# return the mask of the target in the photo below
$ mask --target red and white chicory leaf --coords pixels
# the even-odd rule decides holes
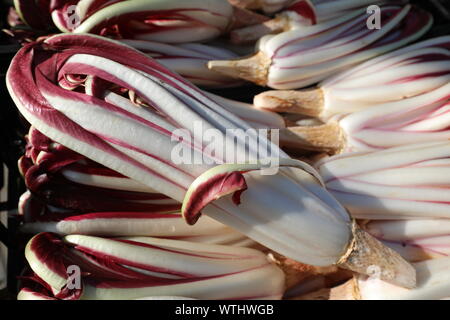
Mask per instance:
[[[62,32],[87,33],[99,34],[112,37],[155,41],[169,43],[183,43],[209,40],[226,32],[231,23],[233,15],[233,8],[227,1],[219,0],[185,0],[181,2],[172,0],[105,0],[101,1],[83,0],[75,0],[68,2],[61,2],[51,8],[54,23]],[[70,7],[74,8],[68,14]]]
[[[61,238],[52,233],[41,233],[30,240],[26,248],[26,258],[32,270],[48,289],[46,294],[62,300],[74,295],[74,291],[78,294],[77,299],[93,300],[112,299],[116,300],[145,298],[152,296],[181,296],[200,299],[280,299],[284,289],[284,273],[268,260],[265,255],[253,249],[201,244],[181,241],[142,237],[111,239],[78,235],[72,235]],[[78,266],[80,271],[80,289],[72,289],[68,284],[68,266]]]
[[[170,212],[134,211],[90,212],[86,213],[52,206],[28,192],[21,196],[19,204],[19,213],[23,219],[22,232],[28,233],[51,232],[63,235],[74,234],[115,237],[122,236],[148,236],[216,244],[244,246],[248,246],[254,244],[248,238],[228,227],[208,217],[204,217],[194,226],[187,225],[179,211]],[[107,202],[110,198],[104,198],[103,201]]]
[[[367,17],[366,10],[353,12],[319,24],[274,35],[265,36],[259,41],[257,54],[248,58],[230,61],[213,61],[209,62],[209,68],[228,75],[248,80],[258,84],[276,89],[293,89],[306,87],[376,56],[401,47],[418,39],[429,30],[433,22],[431,14],[414,6],[381,6],[381,28],[372,30],[367,27]]]
[[[265,35],[272,34],[294,30],[321,23],[337,18],[356,11],[362,12],[363,9],[368,13],[374,13],[375,6],[405,4],[409,0],[399,0],[397,1],[387,0],[297,0],[295,1],[285,1],[287,5],[282,12],[276,14],[273,19],[259,24],[239,29],[233,30],[230,35],[232,40],[237,43],[255,42]]]
[[[229,162],[226,158],[233,153],[245,156],[245,161],[262,161],[270,155],[274,159],[289,158],[277,146],[203,93],[199,89],[138,51],[115,41],[91,35],[68,35],[54,36],[26,46],[14,58],[7,75],[7,85],[14,100],[24,117],[41,132],[53,140],[76,152],[121,174],[140,182],[177,201],[182,202],[189,187],[196,178],[211,168]],[[203,209],[203,213],[239,231],[254,240],[292,259],[319,266],[341,263],[348,250],[353,250],[351,218],[341,205],[308,172],[295,168],[282,168],[272,175],[263,175],[253,172],[246,174],[247,191],[241,195],[241,204],[237,207],[228,196],[219,199]],[[393,272],[389,272],[389,280],[409,287],[414,285],[414,275],[407,263],[387,248],[377,245],[376,250],[384,251],[383,255],[396,261]],[[213,131],[227,144],[232,146],[233,152],[218,154],[210,151],[202,140],[207,131]],[[172,153],[180,147],[192,155],[189,161],[176,161]],[[383,267],[392,269],[392,262],[388,266],[385,261],[376,261]],[[229,130],[248,133],[243,136],[235,133],[230,135]],[[126,93],[134,95],[133,101],[126,97]],[[203,159],[199,164],[191,159]],[[367,272],[352,265],[360,272]],[[78,85],[84,78],[84,86]],[[371,245],[363,242],[362,247]]]
[[[331,77],[320,83],[317,89],[297,91],[266,91],[256,96],[254,100],[255,107],[271,111],[288,112],[317,117],[325,121],[335,116],[352,113],[363,110],[375,105],[394,102],[413,97],[433,91],[448,83],[450,78],[450,36],[443,36],[423,41],[369,60],[355,67]]]
[[[349,211],[354,217],[362,219],[385,220],[413,219],[450,218],[450,193],[448,177],[450,173],[450,141],[441,141],[403,146],[380,151],[349,153],[320,160],[316,165],[324,180],[328,189]]]
[[[385,282],[375,277],[367,278],[359,278],[351,280],[340,287],[333,288],[330,294],[337,300],[448,300],[450,296],[449,283],[450,279],[449,275],[450,263],[450,258],[446,257],[444,258],[433,259],[413,264],[417,273],[417,287],[413,289],[405,289]]]

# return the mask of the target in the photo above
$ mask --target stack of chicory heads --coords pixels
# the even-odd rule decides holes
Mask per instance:
[[[122,42],[135,48],[147,54],[163,65],[179,74],[196,85],[208,88],[217,88],[232,87],[240,84],[240,82],[234,79],[208,69],[207,65],[210,60],[225,59],[232,59],[238,57],[234,53],[226,49],[209,45],[196,43],[189,43],[173,45],[143,40],[129,40],[123,39]]]
[[[21,20],[27,24],[27,25],[36,30],[44,30],[49,29],[53,26],[50,8],[52,0],[15,0],[14,2],[15,10]],[[62,3],[66,1],[53,1],[56,3]]]
[[[275,264],[271,263],[263,253],[253,249],[195,243],[176,240],[168,240],[146,237],[117,238],[113,239],[81,235],[71,235],[60,237],[52,233],[40,233],[31,239],[27,245],[25,255],[32,273],[24,278],[18,299],[110,300],[141,299],[156,296],[177,296],[200,299],[280,299],[284,291],[284,274]]]
[[[313,149],[322,146],[328,146],[334,152],[345,150],[360,151],[382,149],[421,142],[444,141],[450,137],[449,101],[450,71],[450,37],[446,36],[427,40],[378,57],[324,81],[317,89],[298,91],[267,91],[255,97],[254,105],[259,109],[286,112],[316,117],[325,122],[327,125],[312,127],[289,127],[290,134],[304,140],[304,145]]]
[[[337,264],[366,274],[368,264],[376,264],[389,270],[383,274],[387,280],[409,287],[414,286],[414,270],[398,255],[355,226],[346,211],[324,187],[318,173],[306,163],[291,159],[267,138],[266,132],[260,134],[188,82],[160,65],[146,55],[120,43],[93,35],[70,35],[55,36],[25,46],[13,60],[7,75],[7,84],[12,97],[25,118],[38,130],[51,139],[91,160],[149,187],[183,204],[181,212],[188,223],[194,224],[203,213],[244,234],[248,237],[285,256],[304,263],[320,266]],[[211,137],[222,144],[211,144]],[[129,99],[131,91],[135,99]]]
[[[394,50],[418,39],[428,31],[434,21],[430,13],[409,4],[404,6],[390,5],[380,6],[380,28],[368,28],[367,22],[368,18],[366,10],[354,11],[319,24],[263,37],[259,42],[256,55],[238,60],[227,61],[223,60],[209,62],[210,69],[276,89],[295,89],[309,86],[376,56]]]
[[[196,0],[182,1],[150,0],[101,1],[100,6],[98,1],[81,0],[76,2],[75,16],[73,25],[69,23],[65,16],[68,4],[54,9],[52,13],[53,21],[61,31],[66,32],[84,33],[88,32],[105,35],[117,33],[119,35],[130,35],[137,39],[143,39],[167,42],[181,42],[202,41],[216,37],[227,30],[231,20],[233,10],[227,1],[215,0],[202,1]]]

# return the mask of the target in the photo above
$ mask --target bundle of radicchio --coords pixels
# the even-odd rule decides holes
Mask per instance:
[[[414,286],[414,270],[400,256],[358,228],[351,220],[348,214],[324,187],[320,177],[315,170],[303,162],[291,159],[264,135],[260,134],[188,82],[161,66],[144,54],[117,42],[90,35],[58,35],[24,47],[13,60],[7,75],[7,84],[13,98],[24,117],[44,135],[66,147],[104,166],[141,183],[183,204],[181,212],[188,223],[194,224],[203,213],[241,232],[250,238],[281,254],[298,261],[319,266],[336,264],[364,274],[370,272],[369,266],[375,264],[383,270],[383,279],[409,287]],[[212,151],[202,139],[209,132],[233,148],[224,153]],[[175,156],[180,150],[192,154],[191,162],[181,161]],[[226,159],[234,151],[247,157],[242,161]],[[124,96],[122,92],[133,92],[138,106]],[[269,169],[270,174],[262,174],[259,169]],[[247,132],[247,137],[238,135],[239,130]],[[231,128],[235,134],[226,134]]]
[[[145,237],[117,238],[113,239],[79,235],[60,237],[52,233],[41,233],[32,238],[27,245],[25,254],[32,273],[25,277],[17,299],[72,300],[116,300],[143,299],[154,296],[177,296],[200,299],[280,299],[284,290],[284,273],[277,267],[268,261],[267,257],[258,250]]]

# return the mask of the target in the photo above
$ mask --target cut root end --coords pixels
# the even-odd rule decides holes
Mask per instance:
[[[410,289],[416,287],[416,272],[414,268],[397,253],[384,245],[359,227],[355,221],[352,226],[353,240],[346,253],[337,265],[343,268],[372,277],[376,277],[382,280],[395,285]]]
[[[306,126],[290,127],[280,130],[280,139],[282,146],[290,149],[311,150],[309,151],[324,152],[330,154],[336,154],[341,152],[345,147],[346,142],[344,133],[337,122],[332,122],[317,126]]]
[[[235,6],[234,5],[233,12],[233,18],[231,23],[228,30],[240,29],[238,28],[244,28],[248,26],[260,25],[271,20],[267,16],[263,15]]]
[[[221,60],[211,61],[207,64],[209,69],[226,75],[234,78],[238,78],[250,81],[255,83],[259,85],[265,86],[267,82],[267,77],[271,61],[264,53],[260,52],[256,54],[249,57],[235,60]]]
[[[227,0],[234,6],[236,6],[241,8],[252,9],[260,9],[262,5],[261,0]]]
[[[297,91],[288,90],[270,91],[266,91],[254,97],[254,106],[261,109],[276,112],[283,112],[315,117],[320,117],[321,114],[324,108],[324,96],[321,89],[313,89],[315,90]]]

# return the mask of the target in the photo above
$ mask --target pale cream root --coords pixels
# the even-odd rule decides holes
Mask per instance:
[[[234,60],[216,60],[208,62],[208,67],[209,69],[226,75],[234,78],[238,78],[250,81],[263,86],[267,85],[267,80],[269,68],[271,63],[271,59],[267,57],[264,53],[258,51],[258,53],[248,57]]]

